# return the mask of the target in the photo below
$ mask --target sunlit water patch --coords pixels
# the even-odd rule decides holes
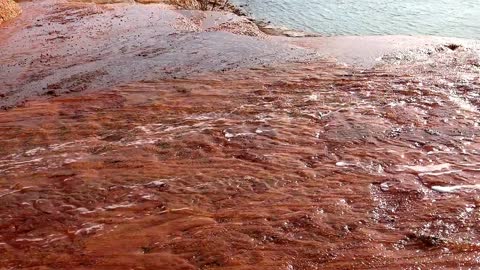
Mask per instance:
[[[311,1],[299,0],[234,0],[235,3],[241,5],[256,18],[269,21],[278,26],[283,26],[299,30],[314,32],[326,35],[370,35],[399,34],[412,35],[417,34],[469,38],[480,39],[480,7],[477,0],[456,1],[452,0],[427,0],[423,1],[409,0],[402,1],[384,0],[363,0],[359,1],[349,0],[315,0]]]

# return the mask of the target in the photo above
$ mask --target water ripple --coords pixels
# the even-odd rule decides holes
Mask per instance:
[[[480,7],[477,0],[466,0],[462,1],[446,0],[435,1],[431,0],[422,1],[410,0],[399,1],[381,0],[364,0],[360,1],[348,0],[315,0],[311,1],[297,0],[235,0],[234,2],[242,5],[257,18],[269,21],[276,25],[284,26],[300,30],[315,32],[326,35],[345,35],[416,34],[445,36],[480,39]]]

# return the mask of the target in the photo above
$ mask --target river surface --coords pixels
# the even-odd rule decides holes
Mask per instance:
[[[477,49],[450,43],[383,56],[381,62],[369,69],[345,66],[328,60],[305,61],[307,52],[259,35],[224,13],[207,13],[176,11],[153,5],[93,5],[52,1],[21,2],[24,13],[11,25],[0,32],[0,85],[8,85],[0,97],[22,104],[0,111],[0,269],[193,270],[439,269],[477,269],[480,264],[480,57]]]
[[[480,263],[479,182],[480,146],[478,120],[480,81],[478,75],[479,59],[460,47],[453,51],[437,48],[427,60],[390,65],[388,61],[401,61],[396,58],[386,59],[386,65],[377,70],[360,71],[321,61],[223,73],[216,72],[196,77],[130,83],[102,91],[89,90],[50,99],[31,101],[22,106],[0,113],[0,157],[0,265],[12,269],[164,269],[168,270],[227,269],[289,270],[336,269],[475,269]],[[435,72],[424,72],[426,65]]]
[[[477,0],[427,0],[423,1],[411,0],[400,1],[394,0],[312,0],[235,0],[234,2],[241,5],[256,18],[268,21],[275,25],[306,31],[319,33],[325,35],[396,35],[400,34],[411,35],[418,34],[479,39],[480,35],[480,7]]]

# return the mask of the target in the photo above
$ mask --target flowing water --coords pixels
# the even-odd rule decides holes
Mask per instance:
[[[325,35],[397,35],[401,34],[410,35],[419,34],[480,39],[480,6],[477,0],[426,0],[422,1],[414,0],[293,0],[236,0],[233,2],[244,6],[255,18],[270,21],[275,25],[306,31],[319,33]]]
[[[152,9],[151,19],[132,15],[146,13],[147,7],[137,5],[112,7],[58,5],[51,1],[43,17],[26,11],[36,21],[19,33],[27,40],[3,51],[0,62],[20,73],[18,79],[6,79],[12,92],[3,93],[3,98],[12,96],[26,83],[35,81],[53,84],[49,98],[36,98],[16,107],[0,111],[0,269],[104,269],[227,270],[236,269],[281,270],[348,269],[476,269],[480,264],[480,111],[480,56],[473,49],[452,44],[384,57],[382,64],[366,71],[323,60],[247,68],[250,59],[233,71],[220,72],[210,66],[228,67],[226,56],[216,59],[214,51],[208,51],[202,56],[186,43],[180,52],[191,52],[175,68],[191,71],[195,61],[209,71],[168,78],[153,72],[176,51],[161,47],[175,41],[170,34],[206,44],[205,30],[193,27],[217,17],[197,16],[192,20],[171,11]],[[299,50],[224,32],[214,35],[218,51],[238,49],[227,55],[234,60],[243,52],[254,58],[275,60],[274,55],[305,58]],[[125,37],[113,42],[109,33],[116,35],[133,28],[140,42]],[[86,37],[91,47],[68,52],[71,43],[84,44]],[[112,53],[108,45],[119,43],[121,53]],[[105,76],[109,83],[93,84],[98,76]],[[101,74],[82,72],[103,66]],[[49,48],[51,55],[40,54],[38,47]],[[246,40],[257,48],[234,44]],[[115,68],[129,59],[136,63]],[[103,23],[114,23],[120,27],[111,29]],[[183,32],[171,27],[190,26]],[[78,88],[67,95],[62,89]],[[11,68],[11,58],[19,62]],[[125,79],[112,84],[118,76]],[[87,31],[78,37],[78,29]],[[56,76],[47,72],[58,71]]]
[[[44,269],[304,269],[357,269],[418,267],[424,269],[474,267],[479,265],[480,251],[479,201],[480,131],[478,126],[480,82],[476,68],[480,59],[463,59],[460,51],[456,57],[469,65],[457,66],[449,60],[434,73],[421,73],[424,64],[393,67],[361,72],[326,62],[299,64],[215,74],[194,78],[134,83],[99,92],[86,91],[80,94],[33,102],[0,114],[2,148],[0,152],[0,265],[17,268],[40,267]],[[438,63],[451,53],[439,50],[434,55]]]

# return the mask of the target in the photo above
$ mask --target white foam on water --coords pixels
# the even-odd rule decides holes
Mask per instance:
[[[476,167],[480,166],[480,163],[464,163],[462,164],[461,165],[461,166],[470,167]],[[471,168],[470,170],[472,170]]]
[[[439,150],[435,149],[432,151],[427,152],[427,155],[445,154],[450,154],[454,153],[453,154],[457,153],[457,152],[449,150]]]
[[[24,161],[13,162],[9,161],[0,161],[0,163],[4,163],[5,164],[0,164],[0,166],[5,166],[20,165],[25,164],[38,162],[43,160],[43,158],[37,158],[35,159]],[[7,163],[8,162],[10,163]]]
[[[123,144],[126,146],[136,146],[140,145],[153,144],[157,142],[159,140],[155,139],[141,139],[134,141]]]
[[[318,101],[319,98],[317,94],[310,94],[312,95],[308,95],[305,99],[307,101]]]
[[[339,167],[346,167],[351,166],[355,166],[357,165],[353,163],[349,163],[344,161],[339,161],[338,163],[337,161],[335,165]]]
[[[254,136],[258,133],[243,132],[245,133],[237,133],[235,134],[225,130],[224,133],[225,138],[229,139],[237,137],[243,137]]]
[[[380,187],[382,191],[388,191],[390,187],[388,183],[386,182],[384,182],[380,184]]]
[[[462,170],[451,170],[447,171],[433,172],[429,172],[418,174],[421,176],[425,175],[436,176],[444,175],[449,174],[453,174],[462,172]]]
[[[397,107],[397,106],[401,107],[405,105],[406,103],[406,102],[402,100],[403,101],[396,101],[388,103],[387,105],[391,107]]]
[[[49,239],[47,242],[47,243],[51,243],[54,242],[68,238],[67,236],[60,236],[58,237]]]
[[[412,170],[421,173],[429,173],[441,171],[445,169],[449,169],[451,166],[451,164],[445,163],[441,164],[436,164],[421,166],[423,165],[412,165],[414,166],[408,165],[402,165],[398,167],[400,171],[407,170]]]
[[[79,207],[79,208],[74,209],[79,212],[81,214],[86,214],[93,213],[97,211],[96,209],[94,210],[88,210],[88,209],[83,207]]]
[[[152,132],[148,127],[144,126],[138,126],[133,129],[138,129],[142,131],[147,134],[151,134]]]
[[[451,101],[461,109],[465,111],[474,112],[478,112],[477,108],[469,102],[455,95],[450,95],[449,98],[450,102]]]
[[[133,203],[124,203],[120,204],[116,204],[104,207],[104,208],[108,210],[112,210],[120,208],[128,208],[134,205]]]
[[[235,134],[231,133],[227,131],[224,131],[224,136],[227,138],[231,138],[235,137]]]
[[[69,164],[77,162],[85,159],[88,155],[81,153],[76,153],[70,156],[66,155],[64,160],[64,164]]]
[[[89,142],[89,140],[88,139],[85,139],[81,140],[77,140],[69,142],[57,144],[53,144],[48,146],[49,149],[55,151],[60,150],[71,147],[74,147],[79,144],[83,144]]]
[[[82,234],[90,234],[90,233],[98,231],[103,229],[104,227],[104,225],[102,224],[92,224],[91,226],[77,230],[75,233],[75,235]]]
[[[465,209],[466,212],[469,213],[473,212],[475,209],[475,205],[467,205]]]
[[[141,198],[145,200],[153,200],[153,196],[155,195],[149,194],[147,195],[143,195]]]
[[[46,149],[42,147],[39,147],[35,148],[25,151],[25,155],[30,156],[34,155],[39,152],[46,150]]]
[[[29,242],[37,242],[45,240],[44,238],[29,238],[31,239],[23,238],[19,238],[21,239],[16,239],[16,242],[24,242],[22,241]]]
[[[378,166],[376,168],[376,172],[380,174],[384,173],[384,169],[382,165],[378,164]]]
[[[145,186],[150,187],[164,187],[166,184],[167,183],[161,180],[154,180],[156,181],[152,181],[146,184],[145,185]]]
[[[460,190],[469,189],[480,189],[480,184],[475,184],[477,185],[465,185],[447,186],[432,186],[431,189],[438,192],[445,193],[452,193]]]

